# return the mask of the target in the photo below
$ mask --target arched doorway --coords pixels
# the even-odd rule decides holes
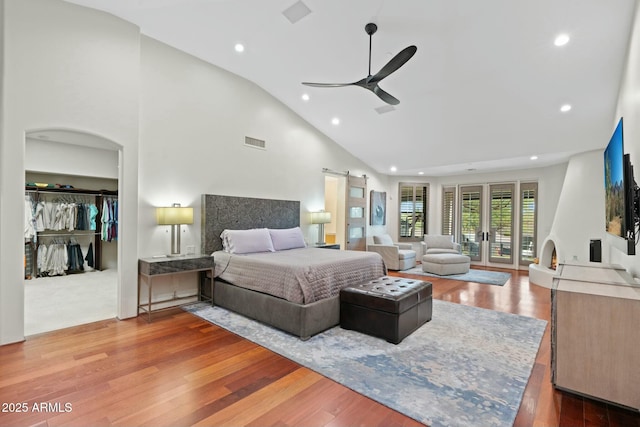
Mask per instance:
[[[25,133],[25,212],[31,201],[32,213],[38,212],[39,217],[34,216],[34,232],[29,245],[25,235],[25,336],[116,317],[117,313],[119,287],[117,233],[120,146],[108,139],[83,131],[63,129],[42,129]],[[113,230],[103,235],[105,225]],[[28,264],[29,247],[33,250]],[[63,260],[59,259],[63,252],[67,257]]]

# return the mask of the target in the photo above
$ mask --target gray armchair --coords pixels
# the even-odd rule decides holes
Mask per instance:
[[[439,254],[446,253],[461,254],[461,244],[453,242],[453,236],[449,235],[424,235],[424,239],[422,243],[423,255],[428,254]]]
[[[388,270],[405,270],[416,266],[416,252],[410,243],[395,243],[388,234],[383,234],[385,235],[373,236],[374,244],[369,244],[366,250],[379,253],[382,257]]]

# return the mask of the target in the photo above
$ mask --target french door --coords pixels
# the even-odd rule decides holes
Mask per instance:
[[[459,218],[460,230],[459,241],[462,246],[463,253],[469,256],[473,263],[485,265],[496,264],[502,267],[511,267],[514,263],[514,201],[515,185],[511,183],[468,186],[461,186],[459,193]]]

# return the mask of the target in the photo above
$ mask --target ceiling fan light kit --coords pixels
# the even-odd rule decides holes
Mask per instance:
[[[320,83],[302,82],[303,85],[315,87],[333,87],[358,86],[371,91],[387,104],[396,105],[400,102],[398,99],[386,92],[379,86],[379,82],[397,70],[407,62],[417,52],[417,47],[413,45],[407,47],[396,55],[374,75],[371,74],[371,61],[372,39],[373,34],[377,31],[377,25],[373,23],[368,23],[365,27],[365,31],[369,36],[370,40],[369,49],[369,59],[368,76],[358,81],[350,83]]]

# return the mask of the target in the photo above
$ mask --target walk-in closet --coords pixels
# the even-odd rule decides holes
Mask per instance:
[[[48,140],[46,132],[27,138],[25,181],[24,264],[25,307],[25,336],[116,317],[117,311],[117,277],[118,201],[117,152]],[[52,148],[59,157],[50,156]]]

